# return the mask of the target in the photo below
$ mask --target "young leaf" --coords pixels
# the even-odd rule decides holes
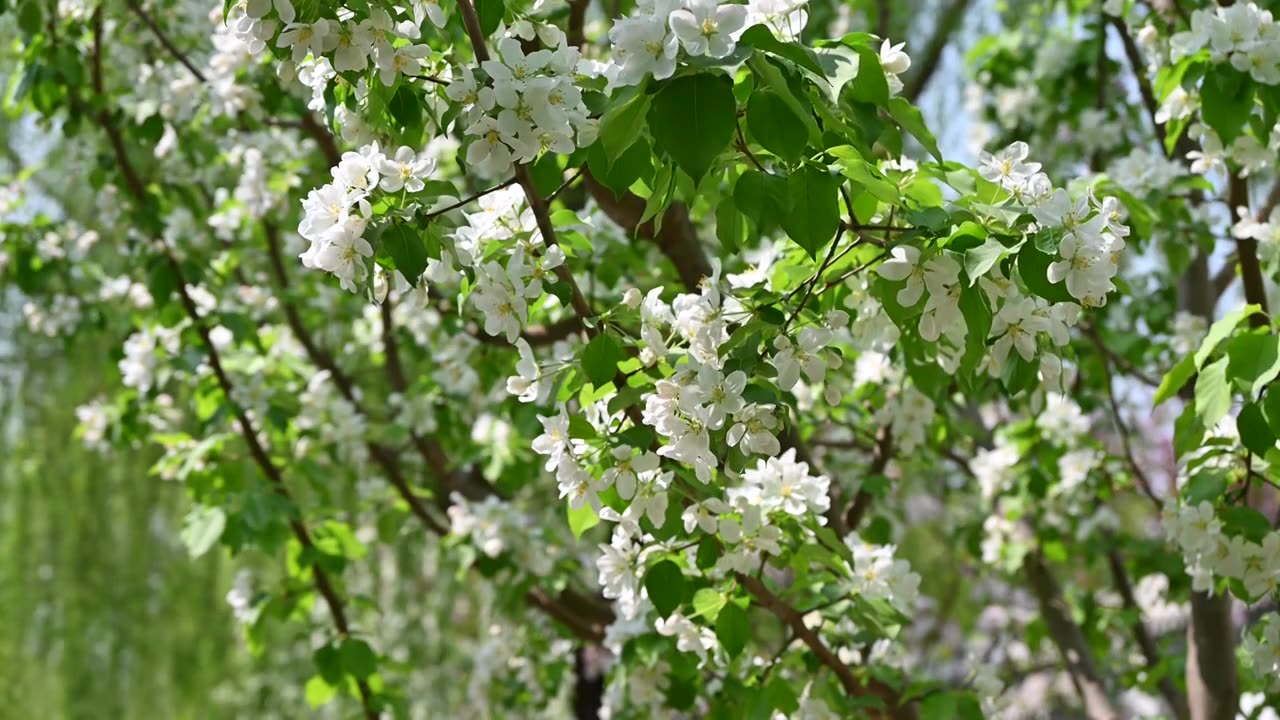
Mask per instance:
[[[1153,401],[1153,407],[1157,407],[1170,398],[1176,395],[1187,382],[1196,373],[1196,367],[1193,355],[1187,355],[1169,370],[1162,379],[1156,391]]]
[[[1197,369],[1202,368],[1207,360],[1223,339],[1229,335],[1242,320],[1260,310],[1259,305],[1251,304],[1228,313],[1212,324],[1200,347],[1195,354],[1195,364]]]
[[[1226,378],[1226,369],[1228,358],[1223,357],[1202,369],[1195,384],[1195,406],[1197,415],[1205,428],[1213,428],[1230,409],[1230,390]]]
[[[650,567],[645,576],[644,584],[650,599],[659,615],[664,618],[668,617],[680,604],[683,600],[685,589],[685,581],[682,570],[673,562],[669,560],[664,560]]]
[[[576,539],[580,539],[583,534],[589,529],[599,524],[600,519],[595,511],[590,504],[584,503],[580,508],[574,509],[568,504],[567,518],[570,529]]]
[[[1228,368],[1228,375],[1242,390],[1249,399],[1256,398],[1260,392],[1280,374],[1280,336],[1270,333],[1263,334],[1252,333],[1237,336],[1227,343],[1226,352],[1229,359]]]
[[[645,92],[643,86],[636,89],[635,93],[628,101],[613,107],[601,118],[599,138],[610,162],[614,161],[640,137],[650,105],[651,96]]]
[[[702,588],[695,593],[692,602],[695,612],[693,617],[703,617],[709,622],[714,622],[722,608],[726,606],[727,600],[723,593],[711,588]]]
[[[187,514],[180,536],[187,548],[190,557],[195,558],[202,556],[219,540],[226,526],[226,513],[221,507],[197,506]]]
[[[647,116],[651,133],[658,147],[674,160],[677,166],[698,183],[734,137],[736,122],[736,103],[729,78],[721,74],[698,73],[674,79],[659,91],[653,100]]]
[[[969,278],[969,285],[972,286],[1009,252],[1009,248],[995,238],[988,238],[983,244],[965,251],[964,264],[966,273]]]
[[[736,657],[744,650],[751,637],[751,626],[745,610],[735,602],[729,602],[720,611],[716,619],[715,628],[716,636],[719,641],[731,658]]]
[[[820,78],[825,74],[809,49],[800,44],[783,42],[777,39],[769,29],[763,25],[756,25],[747,29],[740,37],[739,43],[771,54],[788,60],[812,72]]]
[[[908,132],[941,164],[944,160],[935,137],[925,124],[921,111],[904,98],[900,97],[894,97],[889,100],[888,107],[889,113],[900,126]]]

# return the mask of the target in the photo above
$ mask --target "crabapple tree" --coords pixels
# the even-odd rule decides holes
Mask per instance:
[[[110,391],[82,401],[78,441],[110,456],[154,452],[152,477],[191,498],[173,536],[193,554],[228,553],[243,568],[226,594],[269,686],[218,702],[234,716],[491,717],[940,718],[1275,718],[1280,696],[1280,448],[1280,342],[1267,299],[1280,263],[1280,30],[1267,3],[1187,0],[865,2],[669,0],[0,0],[6,114],[42,147],[13,148],[0,206],[0,269],[29,331],[16,340],[76,350],[91,338],[111,338],[118,351],[99,360]]]

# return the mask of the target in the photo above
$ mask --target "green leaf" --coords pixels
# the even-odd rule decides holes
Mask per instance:
[[[1262,390],[1280,374],[1280,336],[1269,333],[1250,333],[1235,337],[1227,343],[1226,352],[1229,359],[1228,375],[1241,389],[1247,398],[1252,399],[1258,397]]]
[[[1262,542],[1271,531],[1271,525],[1266,516],[1254,509],[1242,506],[1231,506],[1220,510],[1218,515],[1222,522],[1224,531],[1229,535],[1242,536],[1251,541],[1257,543]]]
[[[349,638],[342,643],[340,650],[342,665],[347,673],[359,679],[367,679],[377,671],[377,656],[369,645],[363,640]]]
[[[827,149],[828,153],[837,158],[841,173],[872,195],[875,199],[888,203],[897,203],[901,198],[901,194],[895,184],[880,175],[878,170],[864,158],[862,154],[853,146],[843,145]]]
[[[148,290],[157,306],[162,306],[167,302],[177,286],[177,279],[170,264],[164,259],[156,256],[149,264],[147,284]]]
[[[1222,340],[1228,336],[1242,320],[1260,310],[1259,306],[1255,304],[1250,304],[1227,313],[1220,319],[1212,324],[1200,347],[1195,354],[1195,364],[1197,369],[1202,368]]]
[[[1179,392],[1196,372],[1196,367],[1194,356],[1188,355],[1171,368],[1169,372],[1164,375],[1156,391],[1153,401],[1153,407],[1157,407]]]
[[[779,41],[766,26],[758,24],[747,29],[739,38],[738,43],[763,51],[790,61],[812,72],[820,77],[824,76],[823,70],[818,63],[811,50],[797,43]]]
[[[887,107],[889,102],[889,92],[887,80],[879,60],[878,54],[866,47],[855,48],[859,60],[857,74],[853,81],[848,86],[848,94],[853,101],[867,103],[880,107]]]
[[[328,703],[336,696],[337,688],[325,681],[325,679],[317,675],[311,677],[306,683],[304,691],[304,696],[307,703],[311,708],[318,708]]]
[[[685,592],[685,579],[680,567],[670,560],[663,560],[649,568],[644,580],[644,584],[650,599],[659,615],[665,619],[682,603]]]
[[[475,4],[482,32],[486,36],[492,35],[501,23],[505,13],[505,6],[503,0],[476,0]]]
[[[611,160],[602,144],[593,145],[588,151],[587,156],[588,167],[594,179],[614,192],[615,196],[621,197],[639,179],[651,180],[653,170],[651,152],[647,141],[633,142],[620,156]]]
[[[673,160],[677,166],[698,183],[734,137],[736,123],[736,104],[729,78],[721,74],[698,73],[677,78],[665,85],[654,98],[647,117],[651,133],[657,146]]]
[[[1216,131],[1224,145],[1230,145],[1240,134],[1251,113],[1253,102],[1253,84],[1249,76],[1235,69],[1228,63],[1211,64],[1201,85],[1201,119],[1208,126]]]
[[[1276,444],[1276,437],[1268,424],[1263,412],[1257,404],[1250,402],[1243,406],[1237,418],[1237,428],[1242,444],[1252,453],[1259,456],[1265,456]]]
[[[901,127],[908,132],[941,164],[944,160],[935,137],[925,123],[921,111],[904,98],[900,97],[892,97],[888,103],[888,109],[890,114]]]
[[[745,610],[736,603],[730,602],[722,608],[716,620],[715,627],[716,636],[719,641],[731,658],[737,657],[745,648],[751,637],[751,626]]]
[[[589,381],[596,387],[602,387],[614,379],[617,371],[617,363],[624,359],[624,355],[616,340],[607,333],[601,333],[591,340],[583,349],[581,358],[584,371]]]
[[[572,533],[576,539],[580,539],[583,534],[589,529],[599,524],[600,519],[595,511],[590,504],[584,504],[576,510],[566,503],[568,508],[567,515],[568,523]]]
[[[342,663],[342,658],[337,648],[330,644],[326,644],[317,649],[313,654],[313,661],[319,673],[319,677],[329,684],[335,686],[342,682],[345,673]]]
[[[964,376],[974,373],[987,352],[986,342],[991,330],[993,314],[985,292],[981,288],[967,287],[962,289],[959,305],[967,330],[965,351],[961,361],[961,371]]]
[[[733,194],[734,204],[759,227],[763,227],[780,223],[783,216],[791,211],[792,201],[787,180],[775,175],[755,170],[749,170],[744,172],[735,184]]]
[[[227,517],[225,511],[220,507],[198,505],[185,516],[183,528],[179,534],[191,558],[196,558],[202,556],[219,540],[226,526]]]
[[[802,119],[804,126],[804,132],[810,142],[817,144],[821,139],[821,132],[812,113],[812,105],[799,101],[787,78],[775,63],[761,56],[753,56],[748,59],[748,65],[752,71],[758,89],[768,89],[779,95],[790,107],[793,113]]]
[[[406,83],[399,86],[387,105],[388,110],[395,121],[392,128],[402,130],[396,134],[396,139],[405,144],[416,147],[421,144],[425,126],[423,115],[423,107],[420,94],[414,87]]]
[[[428,264],[428,256],[425,244],[421,236],[407,225],[394,223],[387,227],[381,235],[382,247],[394,261],[397,270],[411,285],[416,286]]]
[[[756,90],[747,103],[746,116],[747,124],[753,136],[763,147],[788,162],[794,162],[799,160],[806,145],[806,137],[795,130],[803,124],[803,120],[779,94],[769,90]]]
[[[1267,389],[1263,403],[1263,411],[1274,434],[1280,437],[1280,387],[1276,386],[1272,386]]]
[[[726,605],[727,599],[723,593],[711,588],[702,588],[695,593],[692,602],[694,610],[694,617],[700,616],[706,618],[707,622],[714,622],[722,608]]]
[[[1204,471],[1191,477],[1182,490],[1182,495],[1188,505],[1197,505],[1203,501],[1214,502],[1227,490],[1228,482],[1225,474],[1218,471]]]
[[[1205,428],[1213,428],[1226,414],[1230,407],[1230,390],[1226,378],[1226,369],[1228,358],[1223,357],[1202,369],[1195,384],[1195,406],[1197,415]]]
[[[929,695],[921,704],[919,710],[920,720],[953,720],[956,716],[956,710],[957,700],[955,694],[948,692],[940,692]]]
[[[819,249],[833,239],[840,224],[839,200],[838,196],[839,180],[831,176],[825,169],[805,166],[788,177],[788,188],[792,203],[791,211],[783,216],[781,223],[788,236],[807,252],[815,261]]]
[[[708,537],[700,541],[695,556],[695,564],[699,569],[706,570],[716,565],[719,555],[719,546],[714,538]]]
[[[1173,445],[1175,452],[1175,456],[1179,458],[1200,447],[1205,433],[1205,427],[1199,417],[1194,404],[1188,403],[1182,414],[1175,420]]]
[[[774,709],[789,715],[796,712],[799,708],[799,700],[791,684],[782,678],[775,675],[766,686],[764,691],[770,705]]]
[[[972,286],[1004,257],[1011,251],[996,238],[988,238],[982,245],[966,250],[964,257],[964,265],[966,273],[969,278],[969,285]]]
[[[716,234],[728,254],[733,255],[739,252],[748,235],[747,218],[739,212],[730,198],[723,198],[716,210]]]
[[[1038,250],[1033,242],[1024,242],[1017,258],[1019,273],[1023,281],[1034,294],[1052,302],[1077,302],[1067,290],[1064,282],[1050,283],[1047,276],[1048,267],[1056,258]]]
[[[601,119],[599,135],[600,141],[610,161],[615,160],[637,140],[642,134],[647,114],[650,108],[651,96],[645,92],[643,84],[635,90],[633,95],[626,101],[609,109]]]

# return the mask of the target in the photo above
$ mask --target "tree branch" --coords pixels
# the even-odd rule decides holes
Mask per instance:
[[[1063,657],[1065,665],[1081,695],[1086,713],[1091,720],[1120,720],[1121,716],[1107,691],[1101,675],[1092,656],[1092,650],[1080,629],[1074,622],[1059,587],[1038,551],[1030,551],[1024,560],[1023,569],[1029,586],[1037,600],[1041,615],[1055,644]]]
[[[1258,305],[1263,312],[1250,315],[1250,324],[1254,327],[1265,327],[1269,325],[1267,294],[1258,254],[1258,241],[1252,237],[1236,238],[1237,257],[1244,289],[1246,303]],[[1228,193],[1228,202],[1233,221],[1238,208],[1248,208],[1249,200],[1247,181],[1238,173],[1234,172],[1229,176]]]
[[[1154,673],[1161,664],[1160,652],[1149,632],[1142,618],[1142,613],[1133,592],[1133,587],[1119,552],[1112,548],[1107,553],[1108,565],[1115,585],[1126,608],[1136,614],[1132,630],[1135,640],[1149,667]],[[1190,713],[1185,695],[1180,692],[1174,684],[1167,667],[1157,683],[1161,693],[1170,707],[1176,720],[1188,720]]]
[[[953,34],[962,24],[971,0],[952,0],[951,4],[939,19],[933,35],[925,46],[925,51],[915,72],[909,78],[901,95],[914,105],[940,66],[943,53]]]
[[[141,6],[136,0],[127,0],[128,6],[147,26],[162,46],[198,80],[202,83],[208,82],[203,74],[169,39],[154,20]]]
[[[1235,632],[1230,615],[1230,596],[1226,594],[1215,596],[1200,592],[1192,592],[1190,600],[1192,615],[1192,621],[1187,630],[1187,659],[1186,678],[1191,720],[1235,720],[1239,697],[1239,685],[1236,666],[1234,642]]]
[[[882,712],[862,707],[866,718],[892,718],[896,720],[915,720],[917,712],[913,705],[904,702],[895,689],[876,679],[859,680],[852,672],[812,629],[805,624],[803,617],[798,611],[771,591],[761,580],[743,573],[735,573],[734,578],[758,601],[759,605],[778,617],[813,653],[820,663],[833,671],[847,695],[851,697],[876,697],[882,701],[889,710]]]
[[[628,192],[619,196],[596,180],[589,171],[583,174],[584,184],[602,211],[628,234],[645,238],[655,243],[663,254],[671,261],[687,291],[696,292],[702,279],[712,274],[711,265],[699,241],[685,205],[673,202],[664,212],[660,231],[653,220],[641,223],[645,208],[645,201]]]

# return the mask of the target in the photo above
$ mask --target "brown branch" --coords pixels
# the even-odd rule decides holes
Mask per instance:
[[[591,0],[569,0],[569,15],[566,36],[568,44],[581,48],[585,43],[585,16]]]
[[[1142,613],[1134,594],[1131,582],[1119,552],[1113,548],[1107,552],[1108,565],[1115,585],[1126,608],[1136,614],[1132,630],[1136,642],[1148,666],[1154,673],[1161,664],[1160,652],[1149,632],[1142,618]],[[1174,714],[1176,720],[1189,720],[1190,714],[1186,697],[1174,684],[1167,667],[1158,682],[1159,689]]]
[[[1086,334],[1102,355],[1103,380],[1112,417],[1121,441],[1123,451],[1134,478],[1142,492],[1153,504],[1158,512],[1162,509],[1164,504],[1162,499],[1155,493],[1148,477],[1134,454],[1129,436],[1130,431],[1122,416],[1121,409],[1116,395],[1107,351],[1095,329],[1091,328]]]
[[[572,316],[544,325],[534,325],[526,327],[519,335],[532,347],[547,346],[571,336],[584,329],[582,322],[577,316]],[[482,344],[511,348],[512,346],[504,336],[492,336],[482,332],[478,332],[473,335]]]
[[[481,198],[504,188],[508,187],[516,182],[514,177],[503,182],[465,198],[443,208],[431,212],[424,215],[424,219],[429,219],[463,207]]]
[[[1237,255],[1246,303],[1259,305],[1261,312],[1250,315],[1250,324],[1254,327],[1265,327],[1269,325],[1267,294],[1258,254],[1258,243],[1255,238],[1236,238]],[[1234,220],[1236,208],[1248,208],[1249,198],[1247,180],[1234,171],[1229,177],[1228,192],[1228,203]]]
[[[883,473],[893,454],[893,438],[890,426],[885,426],[878,430],[873,458],[865,476],[867,478]],[[856,531],[872,502],[873,496],[864,489],[860,488],[844,514],[841,526],[844,533]]]
[[[295,506],[280,470],[270,458],[260,441],[258,433],[242,407],[233,400],[233,386],[221,363],[220,357],[196,306],[187,289],[187,284],[179,264],[166,246],[165,257],[174,276],[181,303],[204,345],[210,366],[220,387],[230,406],[252,457],[271,483],[275,492]],[[350,628],[342,601],[325,571],[316,564],[311,567],[315,588],[324,599],[339,635],[345,637],[350,636]],[[375,706],[372,691],[366,680],[357,678],[356,682],[366,719],[375,720],[381,716]],[[303,521],[292,517],[289,521],[290,528],[303,550],[314,550],[314,543]]]
[[[163,47],[197,79],[202,83],[207,82],[204,75],[169,39],[154,20],[141,6],[136,0],[127,0],[128,6],[147,26]]]
[[[1235,632],[1230,615],[1231,596],[1225,593],[1217,596],[1193,591],[1190,598],[1192,621],[1187,630],[1187,658],[1186,679],[1191,720],[1235,720],[1239,697],[1239,683],[1237,673],[1234,642]]]
[[[628,234],[645,238],[655,243],[663,254],[671,261],[687,291],[695,292],[703,278],[712,275],[710,262],[704,252],[690,218],[687,207],[680,203],[672,203],[664,212],[660,231],[653,220],[642,222],[646,201],[627,191],[619,196],[595,179],[589,171],[583,175],[586,187],[601,210]]]
[[[905,84],[902,96],[910,102],[914,104],[939,68],[944,51],[950,40],[953,33],[962,25],[970,0],[952,0],[951,4],[940,17],[933,35],[928,42],[922,59],[917,68]]]
[[[370,415],[362,405],[356,392],[354,380],[339,367],[331,354],[319,346],[303,321],[295,305],[287,296],[290,284],[280,251],[278,232],[274,224],[264,220],[264,231],[272,273],[282,296],[281,301],[288,325],[311,362],[321,369],[328,371],[338,391],[357,413],[366,417]],[[387,479],[416,517],[428,528],[440,534],[447,534],[447,528],[428,511],[424,503],[412,490],[400,470],[399,463],[392,450],[371,440],[366,443],[370,455],[382,468]]]
[[[776,595],[760,579],[741,573],[735,573],[734,578],[757,600],[759,605],[780,619],[813,653],[820,663],[834,672],[849,697],[875,697],[880,699],[888,709],[884,712],[862,707],[865,718],[892,718],[896,720],[913,720],[918,716],[914,706],[905,701],[895,689],[875,678],[860,680],[855,676],[849,666],[842,662],[839,658],[805,622],[800,612]]]
[[[1091,720],[1120,720],[1121,716],[1106,688],[1093,656],[1088,641],[1073,620],[1069,609],[1059,587],[1038,551],[1028,553],[1022,565],[1029,586],[1039,605],[1041,617],[1045,623],[1049,634],[1058,648],[1067,670],[1080,693],[1086,713]]]
[[[174,277],[181,304],[205,347],[211,370],[230,407],[251,455],[271,484],[274,492],[296,507],[279,468],[271,459],[259,438],[257,430],[242,407],[233,400],[233,385],[221,362],[220,356],[196,305],[187,289],[187,283],[181,267],[167,245],[163,245],[164,256]],[[104,107],[97,115],[98,122],[110,140],[118,167],[141,212],[145,210],[147,199],[145,187],[125,150],[122,136]],[[327,573],[316,564],[311,567],[314,586],[326,603],[338,634],[345,637],[350,635],[350,627],[343,603]],[[95,93],[105,101],[105,93],[101,67],[102,59],[103,7],[99,4],[91,19],[93,36],[91,65],[92,81]],[[365,716],[368,720],[376,720],[381,716],[376,708],[372,691],[366,680],[357,679],[356,683]],[[315,549],[307,526],[299,518],[291,518],[288,523],[292,533],[304,549]]]

